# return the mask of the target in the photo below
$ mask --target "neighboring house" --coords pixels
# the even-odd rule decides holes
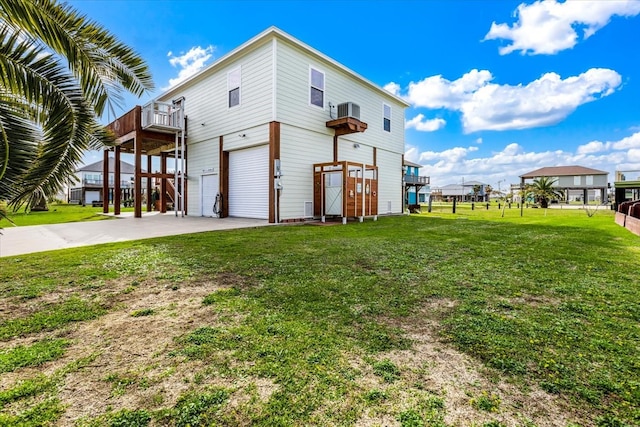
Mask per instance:
[[[156,100],[143,108],[137,107],[108,126],[117,136],[116,156],[121,151],[134,153],[138,165],[143,156],[161,156],[164,171],[167,157],[176,157],[176,170],[184,171],[184,185],[179,179],[176,188],[185,188],[184,194],[179,190],[177,209],[195,216],[228,216],[267,219],[271,222],[292,221],[329,216],[358,218],[402,212],[402,159],[404,151],[404,109],[409,106],[406,102],[318,51],[276,28],[271,27],[219,59],[196,75],[170,89]],[[134,180],[136,189],[143,187],[138,181],[142,175],[162,180],[169,179],[168,173],[139,174]],[[140,216],[141,206],[136,206],[135,215]]]
[[[614,189],[615,187],[615,203],[616,209],[622,203],[626,201],[636,200],[640,200],[640,170],[618,170],[615,174]]]
[[[68,203],[90,204],[103,201],[103,161],[99,161],[94,163],[84,166],[76,170],[75,179],[69,186]],[[120,165],[121,177],[120,175],[121,184],[120,186],[125,196],[123,199],[127,199],[133,197],[132,191],[133,187],[132,183],[134,176],[134,166],[121,160]],[[108,181],[109,193],[109,201],[113,200],[114,182],[114,173],[109,173]],[[115,158],[109,157],[109,170],[113,172],[114,168]]]
[[[426,176],[419,176],[419,170],[422,166],[418,164],[405,160],[403,164],[405,173],[404,172],[405,194],[405,205],[410,206],[428,202],[428,197],[430,193],[430,177]]]
[[[555,187],[565,195],[564,200],[568,202],[569,200],[586,202],[595,200],[603,203],[607,202],[608,172],[580,166],[560,166],[556,167],[545,167],[520,175],[522,187],[530,183],[536,178],[547,177],[556,180]]]
[[[456,200],[461,202],[488,201],[488,196],[486,192],[487,184],[477,181],[467,181],[461,184],[451,184],[436,188],[434,188],[432,193],[437,200],[448,201]],[[474,193],[474,188],[478,188],[478,192]]]

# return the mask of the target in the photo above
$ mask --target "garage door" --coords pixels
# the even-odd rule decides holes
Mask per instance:
[[[216,216],[214,211],[214,207],[216,196],[219,190],[219,179],[217,174],[213,175],[202,175],[201,199],[202,213],[201,211],[202,216],[209,217]]]
[[[100,191],[86,191],[85,196],[85,202],[86,204],[90,204],[94,201],[100,201],[102,200]]]
[[[229,215],[235,217],[268,219],[269,205],[269,156],[268,145],[264,145],[236,151],[229,152],[229,192],[228,201]]]

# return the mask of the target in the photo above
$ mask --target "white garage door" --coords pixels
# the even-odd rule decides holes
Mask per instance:
[[[201,211],[202,216],[209,217],[216,216],[214,211],[214,207],[216,196],[219,190],[219,179],[217,174],[213,175],[202,175],[201,199],[202,213]]]
[[[86,204],[90,204],[94,201],[101,201],[102,199],[100,196],[101,192],[99,191],[86,191],[85,196],[85,202]]]
[[[235,217],[268,219],[269,207],[269,156],[268,145],[264,145],[236,151],[229,152],[229,190],[228,201],[229,215]]]

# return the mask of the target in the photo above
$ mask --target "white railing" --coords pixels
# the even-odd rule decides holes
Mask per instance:
[[[175,129],[181,129],[182,106],[180,104],[176,105],[169,103],[165,103],[153,101],[143,106],[142,112],[142,127],[145,128],[156,126]]]

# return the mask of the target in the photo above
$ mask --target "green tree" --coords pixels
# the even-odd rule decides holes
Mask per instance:
[[[525,188],[525,192],[527,196],[532,196],[536,202],[540,203],[542,208],[547,208],[550,200],[563,198],[562,192],[555,187],[558,179],[547,177],[540,177],[535,179],[532,184],[528,184]]]
[[[482,189],[482,186],[478,184],[474,185],[473,185],[472,189],[474,197],[474,201],[477,201],[478,196]]]
[[[115,116],[115,107],[120,105],[125,91],[140,96],[153,89],[153,81],[147,65],[141,57],[98,24],[88,19],[66,4],[59,4],[54,0],[0,0],[0,200],[7,200],[15,209],[26,202],[28,207],[37,198],[54,195],[74,172],[85,150],[99,148],[112,142],[112,138],[98,121],[107,110]]]

